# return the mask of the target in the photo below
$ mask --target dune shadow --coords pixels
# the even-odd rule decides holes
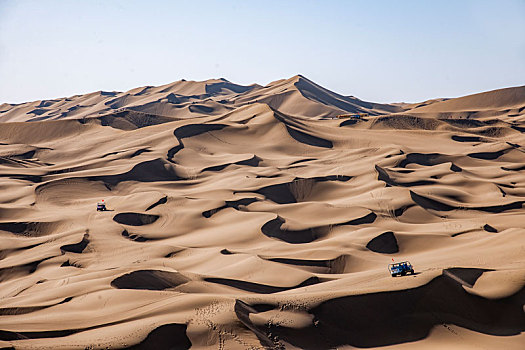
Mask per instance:
[[[275,324],[264,327],[253,325],[247,316],[251,313],[257,313],[257,304],[240,310],[237,315],[241,322],[249,322],[248,328],[255,328],[262,342],[269,342],[276,347],[282,340],[301,349],[325,349],[348,345],[361,348],[379,347],[417,341],[426,338],[435,326],[451,324],[480,333],[498,336],[510,336],[519,334],[525,330],[525,315],[522,308],[525,301],[525,288],[507,298],[497,299],[486,299],[466,292],[462,284],[444,273],[427,284],[413,289],[357,295],[337,298],[326,301],[307,311],[313,316],[313,323],[303,328],[292,328]],[[480,269],[450,269],[449,272],[473,283],[486,270]]]
[[[123,230],[121,234],[123,237],[128,239],[132,241],[139,242],[146,242],[151,240],[151,239],[144,237],[140,235],[134,234],[130,234],[127,230]]]
[[[309,196],[315,192],[315,187],[317,183],[333,181],[336,182],[348,182],[353,177],[345,175],[328,175],[326,176],[322,176],[307,178],[302,178],[298,177],[291,181],[286,182],[263,187],[254,191],[256,193],[262,194],[268,199],[279,204],[288,204],[301,202],[307,200]]]
[[[373,223],[376,219],[378,215],[373,212],[371,212],[360,218],[353,219],[349,221],[342,223],[337,224],[338,226],[341,225],[360,225]]]
[[[315,136],[311,135],[299,130],[286,125],[286,128],[290,136],[297,141],[301,143],[316,147],[325,148],[333,148],[333,144],[331,141]]]
[[[35,272],[40,264],[55,257],[53,256],[23,264],[0,268],[0,282],[6,281],[12,279],[18,278],[22,276],[26,276],[31,274]]]
[[[224,124],[188,124],[183,126],[179,127],[174,130],[174,137],[178,140],[179,144],[168,151],[167,155],[168,161],[173,162],[174,155],[184,148],[184,143],[183,145],[182,139],[191,137],[199,135],[208,132],[213,131],[220,130],[228,126]]]
[[[186,283],[191,280],[177,272],[164,271],[160,270],[137,270],[118,277],[111,282],[111,286],[118,289],[127,289],[150,290],[161,290],[170,289]]]
[[[492,213],[499,213],[515,209],[521,209],[525,201],[517,201],[505,204],[500,205],[486,206],[476,206],[468,207],[461,205],[453,206],[434,199],[423,196],[410,191],[410,195],[412,199],[416,204],[425,209],[429,209],[437,211],[467,210],[475,210]]]
[[[388,186],[399,186],[406,187],[419,186],[435,184],[435,181],[429,180],[420,180],[407,182],[403,182],[392,179],[391,177],[385,169],[380,167],[377,165],[375,165],[375,170],[377,171],[378,175],[378,180],[381,181],[385,182]]]
[[[94,118],[99,120],[102,126],[109,126],[116,129],[125,130],[133,130],[159,124],[166,123],[176,120],[172,118],[160,115],[150,114],[144,112],[127,109],[118,112]],[[86,119],[80,119],[79,123],[85,123]]]
[[[136,213],[131,212],[122,213],[116,214],[113,218],[114,221],[121,224],[132,226],[139,226],[148,225],[154,223],[160,216],[156,215]]]
[[[166,204],[168,199],[167,196],[164,196],[156,202],[150,205],[145,211],[148,211],[160,205],[165,204]]]
[[[370,250],[378,253],[389,254],[393,254],[399,252],[398,242],[393,232],[389,231],[385,232],[369,241],[365,247]]]
[[[325,225],[313,227],[301,230],[295,230],[283,229],[282,226],[286,220],[279,216],[265,223],[261,228],[261,232],[268,237],[278,239],[293,244],[309,243],[325,236],[331,231],[331,226],[361,225],[373,223],[377,217],[376,213],[370,212],[365,216],[340,223],[335,223],[331,225]]]
[[[485,160],[493,160],[497,159],[503,155],[504,153],[505,155],[505,150],[499,150],[501,151],[491,152],[483,152],[471,153],[467,154],[468,157]]]
[[[481,137],[477,136],[467,136],[453,135],[452,134],[451,139],[458,142],[480,142],[482,141]]]
[[[225,201],[225,205],[209,210],[202,212],[202,215],[207,218],[211,218],[210,217],[218,212],[223,209],[229,208],[233,208],[236,210],[241,210],[242,208],[247,206],[257,201],[258,201],[258,199],[254,197],[250,198],[243,198],[238,200],[230,201]]]
[[[249,292],[260,294],[271,294],[294,289],[316,284],[321,283],[318,277],[311,277],[305,280],[299,284],[294,286],[288,287],[284,287],[274,286],[239,280],[234,279],[222,278],[209,277],[204,279],[204,281],[228,286]]]
[[[17,235],[30,236],[35,236],[33,237],[42,236],[51,233],[57,222],[2,222],[0,225],[0,230],[9,232]]]
[[[336,258],[332,259],[320,259],[316,260],[310,259],[301,259],[281,257],[269,258],[260,257],[265,260],[296,267],[311,271],[312,267],[315,271],[330,274],[338,274],[345,273],[346,269],[346,263],[349,256],[347,255],[341,255]]]
[[[13,307],[1,308],[0,309],[0,316],[20,315],[24,314],[28,314],[34,312],[52,307],[58,305],[66,303],[72,300],[74,298],[70,297],[68,297],[57,303],[48,305],[40,306]]]
[[[348,119],[344,121],[339,124],[339,127],[349,126],[357,124],[359,120],[357,119]]]
[[[83,237],[81,241],[79,243],[64,245],[60,247],[60,250],[64,252],[68,252],[75,253],[79,254],[82,253],[89,243],[89,235],[87,232]]]
[[[186,333],[187,328],[187,324],[179,324],[174,323],[170,324],[167,324],[157,327],[148,334],[145,339],[138,344],[128,347],[125,349],[134,350],[164,349],[177,350],[186,350],[191,348],[192,344]]]
[[[175,172],[171,164],[167,163],[160,158],[138,163],[130,170],[124,173],[112,175],[105,175],[88,177],[88,180],[95,181],[101,181],[108,186],[111,191],[111,186],[115,186],[122,182],[129,181],[146,182],[169,181],[176,181],[181,179]]]
[[[256,156],[251,157],[251,158],[231,163],[227,163],[215,166],[207,167],[201,170],[201,172],[210,171],[220,171],[231,165],[242,165],[246,166],[257,167],[259,164],[261,160],[262,159]]]
[[[323,236],[327,233],[327,227],[319,227],[311,228],[303,230],[292,230],[282,229],[281,227],[285,222],[284,218],[278,217],[265,223],[261,228],[262,233],[268,237],[275,238],[293,244],[309,243]]]

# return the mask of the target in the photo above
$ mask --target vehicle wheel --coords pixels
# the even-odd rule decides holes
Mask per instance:
[[[414,274],[414,270],[412,270],[414,269],[410,270],[410,272],[413,276]]]

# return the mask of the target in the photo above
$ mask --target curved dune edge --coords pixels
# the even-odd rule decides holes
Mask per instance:
[[[525,89],[518,87],[455,99],[437,99],[414,104],[379,104],[329,91],[300,75],[268,84],[243,86],[220,79],[201,82],[182,81],[158,87],[143,87],[124,92],[101,92],[16,105],[0,104],[0,306],[0,348],[30,349],[81,348],[160,348],[261,349],[358,347],[363,348],[454,348],[462,345],[519,350],[523,345],[525,265],[523,260],[525,184]],[[414,275],[390,277],[389,263],[411,261]],[[96,211],[96,203],[104,200],[107,211]]]

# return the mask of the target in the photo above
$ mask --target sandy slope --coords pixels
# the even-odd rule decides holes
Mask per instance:
[[[222,80],[179,82],[159,87],[137,88],[124,93],[99,93],[0,107],[0,164],[0,347],[23,349],[150,348],[215,348],[219,349],[296,348],[323,349],[335,348],[466,349],[521,349],[525,341],[525,211],[525,91],[522,86],[448,100],[439,99],[419,104],[375,104],[333,93],[300,76],[262,86],[241,86]],[[386,268],[392,260],[410,260],[417,270],[414,276],[391,278]],[[369,119],[321,120],[344,112],[369,112]],[[103,198],[111,211],[95,212],[95,203]]]

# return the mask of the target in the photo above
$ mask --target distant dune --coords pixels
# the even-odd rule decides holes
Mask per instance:
[[[101,91],[84,95],[12,105],[8,104],[0,105],[0,117],[3,122],[14,122],[113,117],[120,112],[140,112],[166,118],[181,119],[223,114],[245,105],[256,103],[263,103],[278,111],[295,116],[313,118],[332,116],[349,112],[367,112],[375,115],[390,112],[403,111],[398,106],[365,102],[353,97],[346,97],[327,90],[300,75],[285,80],[280,80],[263,87],[256,84],[248,86],[237,85],[224,79],[216,79],[199,82],[182,80],[164,86],[135,88],[127,92],[107,92]]]
[[[439,98],[418,103],[375,103],[337,94],[299,75],[267,84],[243,86],[221,79],[177,82],[157,87],[139,87],[126,92],[102,92],[17,104],[0,104],[0,349],[88,349],[111,348],[150,349],[342,349],[365,348],[398,349],[523,349],[525,338],[525,85],[451,99]],[[410,260],[415,274],[391,278],[388,264]],[[96,211],[96,205],[103,200],[108,211]]]

